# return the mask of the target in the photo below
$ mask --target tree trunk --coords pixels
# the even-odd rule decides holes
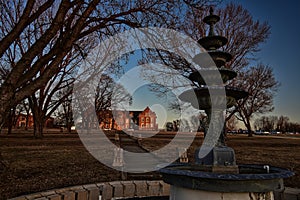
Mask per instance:
[[[11,111],[7,119],[7,126],[8,130],[7,134],[10,135],[12,133],[13,121],[13,117]]]
[[[0,172],[4,171],[5,170],[7,166],[5,164],[4,159],[1,154],[1,151],[0,154]]]
[[[43,136],[43,130],[45,121],[42,114],[41,113],[41,112],[38,107],[34,107],[36,108],[32,109],[33,111],[34,129],[34,137],[37,138],[42,138]]]
[[[34,117],[34,137],[37,138],[43,138],[43,132],[44,124],[44,120],[42,118],[38,117]]]
[[[12,127],[11,120],[9,120],[8,126],[8,130],[7,134],[10,135],[12,134]]]
[[[71,124],[69,122],[67,125],[67,129],[68,133],[71,133]]]
[[[29,118],[30,113],[28,112],[26,116],[25,128],[26,132],[28,130]]]
[[[11,112],[11,109],[14,108],[19,103],[20,99],[19,100],[16,98],[15,89],[13,86],[13,85],[7,83],[3,83],[0,88],[0,127],[4,127],[3,126],[5,123]],[[14,110],[15,112],[15,109]]]
[[[245,123],[248,133],[248,137],[252,137],[253,135],[251,125],[249,120],[247,120],[247,123]]]
[[[0,97],[0,127],[2,128],[5,124],[10,116],[10,108],[11,108],[9,104],[9,101],[4,97]],[[1,96],[1,92],[0,94]]]

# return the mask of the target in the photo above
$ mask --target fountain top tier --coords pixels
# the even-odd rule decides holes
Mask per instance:
[[[214,9],[210,8],[210,15],[205,17],[203,20],[204,22],[210,26],[209,31],[209,33],[207,37],[204,37],[199,40],[198,41],[199,44],[207,50],[215,50],[223,46],[228,42],[227,38],[226,38],[222,36],[215,35],[214,29],[214,25],[220,20],[220,17],[216,15],[213,14],[213,10]]]
[[[213,10],[211,7],[209,16],[205,17],[203,21],[210,26],[209,29],[209,35],[200,39],[199,44],[203,46],[208,52],[202,53],[197,54],[192,60],[196,63],[201,63],[200,69],[191,73],[189,76],[190,80],[198,84],[199,87],[184,92],[178,97],[183,101],[191,103],[193,107],[202,110],[209,110],[212,106],[212,102],[216,106],[223,107],[225,99],[220,96],[214,98],[210,98],[210,94],[214,94],[219,93],[224,95],[224,93],[217,92],[225,89],[226,99],[226,107],[228,108],[233,107],[237,100],[246,97],[248,93],[242,90],[236,88],[224,86],[219,84],[226,84],[227,81],[231,80],[237,76],[237,73],[232,70],[225,67],[226,62],[229,62],[232,58],[231,54],[217,49],[221,47],[227,43],[227,39],[222,36],[215,35],[214,31],[214,27],[216,23],[220,20],[219,16],[213,14]],[[222,82],[218,81],[222,78]],[[212,58],[213,62],[210,62]],[[214,64],[216,66],[210,66]],[[208,85],[206,81],[209,83]]]

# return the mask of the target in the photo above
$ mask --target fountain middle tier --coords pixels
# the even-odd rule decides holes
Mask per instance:
[[[202,110],[206,110],[211,109],[213,104],[218,110],[219,109],[223,109],[223,105],[226,105],[227,109],[235,105],[236,101],[236,100],[244,98],[248,95],[248,93],[244,91],[234,87],[226,86],[214,86],[212,87],[204,86],[202,87],[196,88],[188,90],[179,95],[179,99],[185,102],[191,103],[191,104],[194,108]],[[211,98],[210,93],[214,94],[213,98]],[[225,89],[225,93],[224,95],[224,91]],[[213,99],[213,103],[212,102]]]
[[[229,53],[221,51],[208,51],[210,52],[201,53],[196,55],[193,59],[194,62],[202,64],[201,67],[212,67],[210,66],[205,66],[205,64],[210,65],[211,63],[209,59],[212,59],[217,67],[219,68],[225,65],[225,63],[231,60],[232,59],[232,55]],[[209,58],[207,55],[207,54],[210,56]]]
[[[210,36],[204,37],[198,40],[198,42],[201,46],[207,50],[215,50],[223,46],[228,42],[227,38],[226,38],[222,36],[217,36],[214,35]]]
[[[221,76],[223,83],[225,83],[229,80],[231,80],[237,76],[237,73],[229,69],[225,68],[221,68],[217,69],[213,68],[207,68],[205,69],[199,69],[199,70],[194,72],[189,75],[189,79],[192,81],[199,83],[199,85],[200,85],[219,84],[220,84],[219,78],[220,79]],[[207,80],[207,84],[206,82]]]

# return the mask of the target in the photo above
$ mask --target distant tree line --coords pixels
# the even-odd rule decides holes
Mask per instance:
[[[275,131],[283,133],[300,133],[300,123],[290,122],[290,121],[289,117],[285,116],[263,116],[255,120],[254,124],[254,128],[257,130],[261,130],[270,132]]]

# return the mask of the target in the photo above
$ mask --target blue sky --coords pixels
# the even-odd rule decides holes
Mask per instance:
[[[267,42],[261,45],[261,51],[257,55],[259,60],[265,64],[267,64],[273,68],[276,79],[281,83],[281,86],[274,102],[275,110],[269,115],[275,115],[279,116],[281,115],[288,116],[292,122],[300,122],[300,59],[300,1],[298,0],[277,1],[271,0],[265,0],[261,1],[257,0],[236,0],[232,2],[240,4],[250,12],[255,19],[262,21],[267,21],[271,27],[271,34]],[[227,0],[223,3],[231,2]]]

